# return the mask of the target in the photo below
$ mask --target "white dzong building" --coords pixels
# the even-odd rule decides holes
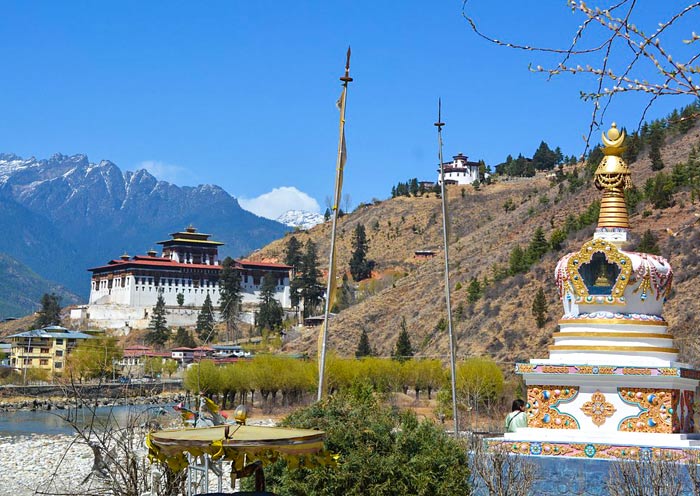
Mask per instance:
[[[479,162],[468,162],[468,157],[460,153],[453,157],[453,162],[446,162],[441,165],[444,170],[445,184],[471,185],[480,179],[479,172]],[[438,167],[438,177],[437,184],[441,185],[441,169]]]
[[[209,296],[218,316],[220,293],[219,285],[220,263],[217,250],[223,243],[209,239],[211,235],[197,232],[195,228],[190,226],[182,232],[172,233],[170,239],[158,242],[163,247],[160,255],[153,249],[145,255],[130,256],[126,254],[101,266],[88,269],[92,274],[90,297],[88,305],[78,307],[71,312],[71,319],[85,326],[126,330],[147,328],[159,294],[164,296],[167,322],[169,327],[194,325],[205,298]],[[284,310],[291,311],[290,282],[292,267],[282,264],[235,260],[235,267],[241,272],[242,308],[241,319],[252,323],[255,309],[258,305],[263,277],[270,272],[278,277],[276,297]],[[178,294],[183,301],[181,306],[178,301]]]
[[[528,426],[489,443],[503,444],[514,453],[541,456],[606,459],[659,460],[697,460],[700,436],[695,434],[694,411],[700,371],[679,361],[679,351],[662,313],[663,303],[670,293],[673,275],[670,264],[662,256],[624,250],[630,225],[623,191],[631,186],[630,171],[622,159],[624,136],[614,125],[603,138],[604,156],[595,174],[595,185],[603,191],[598,226],[592,239],[584,243],[580,249],[561,258],[555,271],[556,283],[564,309],[547,358],[516,364],[516,373],[521,374],[527,387]]]

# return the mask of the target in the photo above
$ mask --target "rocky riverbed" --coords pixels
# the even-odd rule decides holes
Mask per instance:
[[[162,393],[164,394],[135,397],[123,398],[110,398],[106,397],[96,398],[72,398],[66,397],[30,398],[25,397],[13,398],[0,401],[0,412],[11,412],[23,410],[35,411],[40,410],[50,411],[72,409],[79,408],[85,406],[92,408],[110,406],[144,405],[176,403],[185,400],[185,393]]]
[[[48,435],[32,434],[20,436],[0,435],[0,496],[63,495],[109,494],[106,490],[105,481],[113,478],[93,471],[95,463],[95,454],[82,435]],[[151,475],[151,466],[147,459],[147,450],[144,444],[146,430],[142,426],[130,432],[134,435],[133,452],[136,456],[144,491],[150,485]],[[90,440],[101,446],[114,446],[113,442],[101,433],[90,435]],[[231,492],[230,480],[226,475],[230,470],[230,464],[225,464],[222,491]],[[271,419],[251,419],[248,423],[252,425],[274,425],[275,421]],[[109,474],[119,469],[108,463],[104,469]],[[210,490],[215,489],[214,475],[210,473]],[[121,442],[123,437],[113,436]],[[120,457],[118,448],[115,457]]]

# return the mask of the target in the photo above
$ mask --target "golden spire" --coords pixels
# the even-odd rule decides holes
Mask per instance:
[[[624,150],[623,144],[625,137],[625,133],[618,130],[614,122],[606,136],[603,132],[602,141],[605,146],[603,150],[604,156],[596,170],[594,183],[599,190],[604,190],[599,216],[598,229],[630,229],[624,194],[624,189],[631,188],[631,172],[621,157]]]

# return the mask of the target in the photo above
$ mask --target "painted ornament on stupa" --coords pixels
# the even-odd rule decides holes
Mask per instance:
[[[594,174],[594,183],[597,188],[603,191],[598,225],[598,229],[628,229],[630,228],[623,190],[631,188],[631,172],[621,156],[625,149],[623,146],[626,132],[617,130],[616,123],[612,124],[606,135],[602,133],[602,141],[605,146],[603,150],[604,156]]]

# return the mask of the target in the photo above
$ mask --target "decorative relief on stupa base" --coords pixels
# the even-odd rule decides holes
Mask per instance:
[[[571,402],[578,394],[578,387],[564,386],[537,386],[533,387],[528,387],[528,427],[555,429],[579,429],[578,421],[571,415],[559,412],[557,408],[559,404]]]
[[[489,449],[504,449],[514,454],[526,455],[582,458],[635,460],[648,461],[670,461],[697,464],[699,460],[697,449],[647,447],[613,444],[585,443],[561,443],[557,442],[488,440]]]
[[[679,390],[675,389],[671,390],[628,388],[618,388],[618,394],[621,400],[628,404],[637,406],[640,410],[639,414],[635,416],[629,416],[623,419],[618,426],[618,431],[633,432],[664,433],[676,433],[681,431],[681,423],[677,411],[680,397]]]
[[[604,395],[599,391],[592,394],[591,401],[586,402],[582,405],[581,409],[585,415],[590,417],[596,426],[600,426],[604,424],[607,418],[611,417],[616,411],[615,407],[607,401]]]

